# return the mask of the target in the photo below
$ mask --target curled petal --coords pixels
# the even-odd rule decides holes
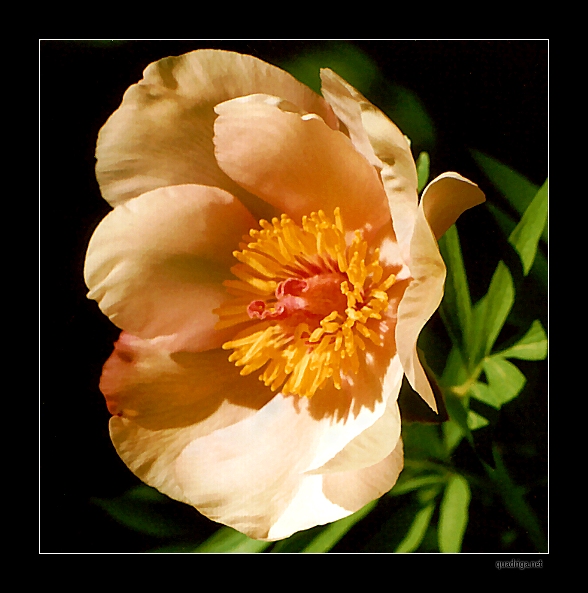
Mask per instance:
[[[436,238],[439,239],[456,221],[459,216],[466,210],[484,202],[486,197],[477,185],[455,172],[445,172],[429,183],[423,192],[422,199],[424,214]]]
[[[445,265],[441,257],[436,240],[452,225],[463,211],[484,201],[484,195],[476,185],[456,173],[449,172],[442,175],[431,182],[424,191],[415,221],[414,230],[410,245],[410,268],[413,278],[404,295],[398,309],[398,323],[396,329],[397,347],[407,378],[412,386],[423,398],[436,413],[437,409],[433,392],[418,356],[416,345],[420,332],[427,321],[440,305],[443,296],[446,271]]]
[[[399,356],[407,378],[412,386],[436,413],[437,408],[433,392],[419,359],[416,347],[419,335],[425,324],[439,306],[443,297],[446,269],[435,238],[425,217],[421,201],[415,222],[413,235],[410,246],[410,268],[413,279],[406,289],[398,307],[398,319],[396,327],[396,343]]]
[[[258,200],[231,181],[218,167],[214,157],[213,142],[214,106],[229,99],[255,93],[265,93],[279,96],[299,106],[305,111],[319,114],[332,127],[337,128],[337,120],[324,100],[286,72],[251,56],[216,50],[199,50],[181,56],[162,59],[146,67],[141,81],[128,89],[119,108],[110,118],[100,132],[96,152],[97,161],[96,172],[103,196],[114,206],[156,188],[170,185],[197,184],[216,186],[234,194],[260,216],[268,210]]]
[[[346,126],[355,148],[368,159],[371,164],[379,169],[389,203],[395,233],[403,254],[407,256],[418,204],[417,190],[418,184],[416,167],[407,139],[393,122],[380,110],[371,103],[346,81],[329,69],[321,69],[322,92],[339,118]]]
[[[340,205],[344,224],[354,230],[359,223],[369,229],[378,228],[389,219],[386,197],[377,174],[364,157],[358,153],[345,135],[332,129],[319,117],[313,114],[303,115],[285,109],[283,105],[253,98],[233,100],[217,106],[218,118],[215,123],[214,141],[219,165],[234,181],[299,222],[303,216],[320,209],[330,213]]]
[[[352,512],[356,511],[372,500],[378,498],[390,490],[396,482],[403,467],[403,440],[399,438],[395,448],[387,457],[374,465],[343,472],[324,474],[323,491],[326,497],[334,503]]]
[[[357,511],[392,488],[403,466],[402,442],[399,438],[393,451],[381,461],[373,465],[354,470],[308,476],[304,477],[300,487],[291,501],[270,529],[266,539],[273,540],[283,539],[298,531],[340,519]]]
[[[229,276],[229,267],[233,264],[232,252],[242,236],[256,223],[240,202],[223,190],[203,186],[187,185],[162,188],[144,194],[116,208],[106,216],[97,228],[89,244],[85,268],[85,279],[90,290],[88,297],[96,300],[104,313],[119,327],[139,337],[146,338],[175,334],[177,338],[176,347],[202,350],[220,346],[228,337],[221,331],[215,331],[214,326],[218,319],[211,311],[228,298],[221,282]]]
[[[404,374],[398,355],[392,358],[384,380],[384,385],[383,389],[387,395],[385,409],[380,417],[369,427],[355,437],[333,457],[317,469],[312,470],[312,473],[338,472],[355,470],[376,464],[393,451],[400,437],[401,422],[397,400]]]

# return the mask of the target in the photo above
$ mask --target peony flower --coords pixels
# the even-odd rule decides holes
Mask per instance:
[[[434,396],[415,349],[419,333],[442,299],[445,270],[436,241],[464,210],[485,200],[477,186],[455,173],[443,174],[428,185],[418,203],[416,169],[407,139],[389,119],[334,72],[322,70],[322,98],[283,71],[253,57],[224,51],[202,50],[150,64],[139,83],[128,88],[121,105],[99,132],[96,174],[104,197],[114,208],[98,226],[89,244],[85,272],[90,297],[122,332],[99,383],[111,412],[110,433],[119,456],[140,479],[172,498],[192,505],[209,518],[259,539],[278,540],[301,530],[345,517],[389,491],[404,466],[397,397],[404,376],[434,411]]]

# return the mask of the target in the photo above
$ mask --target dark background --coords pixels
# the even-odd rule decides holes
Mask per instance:
[[[249,53],[275,65],[313,50],[324,51],[333,45],[328,42],[294,41],[40,41],[41,295],[40,494],[40,551],[45,552],[118,552],[141,551],[155,547],[156,541],[135,534],[117,524],[91,499],[115,497],[138,482],[117,457],[108,437],[108,413],[97,386],[102,365],[110,353],[118,332],[87,298],[82,273],[86,246],[93,231],[110,207],[102,200],[94,175],[94,146],[99,129],[119,104],[127,87],[141,79],[143,69],[154,60],[200,48],[220,48]],[[480,184],[490,200],[499,197],[466,151],[471,147],[489,154],[541,185],[548,174],[548,41],[359,41],[350,43],[374,60],[385,79],[414,91],[436,125],[436,142],[413,145],[415,153],[426,148],[431,154],[433,175],[453,169]],[[474,296],[483,294],[495,265],[496,230],[486,212],[467,215],[461,227],[465,259],[480,265],[472,271]],[[215,529],[188,507],[184,508],[195,528]]]

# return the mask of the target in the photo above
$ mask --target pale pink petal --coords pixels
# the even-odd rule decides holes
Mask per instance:
[[[187,185],[162,188],[149,192],[117,207],[105,217],[96,230],[89,244],[85,268],[86,283],[90,289],[89,298],[95,299],[104,313],[119,327],[142,338],[152,338],[163,335],[176,334],[176,348],[202,350],[220,346],[227,338],[227,333],[213,329],[219,318],[211,311],[228,297],[221,281],[230,277],[229,267],[234,263],[232,252],[249,229],[256,225],[255,221],[239,201],[223,190],[203,186]]]
[[[104,366],[100,386],[106,398],[109,409],[115,415],[110,422],[111,437],[119,455],[131,470],[145,482],[171,497],[189,503],[177,482],[174,462],[186,446],[193,441],[251,416],[264,406],[272,396],[254,377],[241,377],[237,368],[227,360],[226,352],[218,350],[196,353],[171,353],[169,339],[142,340],[123,332],[112,355]]]
[[[321,209],[330,216],[336,207],[340,207],[344,224],[349,228],[377,229],[390,218],[385,194],[380,180],[374,168],[354,148],[350,141],[343,133],[333,130],[315,115],[300,115],[279,105],[253,100],[231,100],[216,107],[219,116],[215,124],[215,143],[217,159],[221,168],[239,184],[299,222],[303,216]]]
[[[217,50],[199,50],[177,57],[165,58],[148,66],[143,74],[143,80],[128,89],[119,108],[100,131],[96,153],[97,160],[96,173],[103,195],[111,204],[115,205],[159,187],[184,184],[200,184],[220,187],[239,197],[257,216],[265,215],[268,209],[255,198],[231,181],[218,167],[214,158],[213,143],[214,106],[229,99],[255,93],[264,93],[280,96],[309,112],[317,113],[335,129],[339,123],[324,100],[287,73],[252,56]]]
[[[411,251],[410,269],[413,279],[406,290],[398,307],[396,331],[396,343],[401,362],[408,380],[413,388],[418,392],[434,411],[437,411],[434,394],[418,357],[416,346],[419,335],[425,324],[439,306],[443,297],[446,269],[435,238],[425,217],[421,201],[416,218],[412,240],[410,245]]]
[[[422,200],[425,216],[436,238],[439,239],[456,221],[461,214],[466,210],[484,202],[486,197],[477,185],[455,172],[446,172],[430,182],[423,192],[421,200]]]
[[[418,204],[417,188],[418,184],[416,167],[407,139],[391,120],[347,82],[329,69],[321,69],[322,92],[338,117],[345,124],[355,148],[369,160],[379,170],[389,202],[395,233],[403,255],[407,256]]]
[[[378,498],[390,490],[396,482],[403,467],[403,449],[402,440],[399,439],[395,448],[386,458],[376,464],[355,470],[344,472],[323,474],[323,491],[326,497],[335,504],[352,512],[357,511],[371,501]]]

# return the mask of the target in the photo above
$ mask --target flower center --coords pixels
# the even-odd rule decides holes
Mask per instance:
[[[358,230],[350,241],[346,241],[339,208],[334,211],[334,223],[321,211],[304,218],[300,227],[285,215],[270,222],[260,220],[261,230],[251,230],[250,235],[234,255],[240,263],[230,269],[238,279],[225,281],[226,288],[235,298],[214,311],[219,315],[217,330],[248,322],[247,327],[223,345],[223,349],[234,351],[228,359],[241,368],[241,374],[246,375],[264,368],[259,378],[273,390],[309,397],[330,382],[339,390],[345,377],[358,373],[360,363],[360,353],[366,349],[366,339],[379,346],[382,338],[379,332],[381,315],[388,307],[388,291],[395,281],[395,275],[391,274],[384,278],[378,248],[368,253],[368,245]]]

